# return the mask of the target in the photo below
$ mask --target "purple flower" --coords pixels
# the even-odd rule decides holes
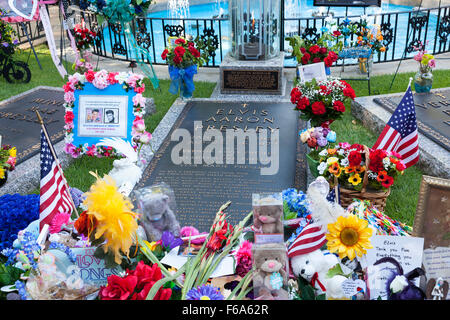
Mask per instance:
[[[328,141],[325,137],[319,137],[317,140],[317,144],[321,147],[323,147],[327,145]]]
[[[6,42],[4,42],[1,44],[5,47],[8,47],[10,45]]]
[[[180,246],[183,242],[184,241],[180,238],[176,238],[170,231],[164,231],[161,238],[161,243],[162,247],[167,249],[170,250],[171,250],[176,247]]]
[[[191,289],[186,295],[186,299],[189,300],[223,300],[223,296],[220,292],[219,288],[209,285],[205,285],[195,288]]]
[[[13,42],[14,45],[17,45],[19,42],[16,38]]]

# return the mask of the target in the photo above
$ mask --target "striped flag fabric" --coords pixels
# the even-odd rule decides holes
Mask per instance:
[[[416,114],[413,94],[410,86],[409,86],[404,96],[389,120],[375,144],[374,144],[373,149],[382,149],[388,151],[393,151],[401,155],[403,161],[406,167],[407,168],[417,163],[419,159],[418,135]]]
[[[41,129],[41,139],[40,162],[41,169],[40,192],[40,231],[46,223],[49,225],[55,215],[60,212],[71,213],[72,211],[70,190],[68,188],[63,175],[57,164],[57,159],[55,159],[50,149],[50,143],[47,139],[43,129]]]
[[[322,229],[320,224],[312,222],[309,222],[304,228],[288,248],[288,257],[291,258],[300,255],[306,254],[314,251],[321,248],[327,241],[325,237],[325,233]]]

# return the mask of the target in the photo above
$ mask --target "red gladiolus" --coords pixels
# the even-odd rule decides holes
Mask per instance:
[[[324,103],[320,101],[317,101],[313,103],[311,107],[312,109],[313,114],[317,115],[321,115],[326,113],[326,109]]]
[[[339,112],[345,112],[345,105],[340,101],[335,101],[333,105],[333,109]]]
[[[207,248],[211,250],[216,251],[221,249],[223,245],[223,241],[227,239],[226,235],[230,229],[231,232],[233,229],[232,225],[227,223],[225,221],[221,229],[213,233],[211,237],[208,241],[206,245]]]
[[[161,57],[164,61],[165,60],[167,59],[167,56],[169,52],[168,49],[166,49],[162,52]]]

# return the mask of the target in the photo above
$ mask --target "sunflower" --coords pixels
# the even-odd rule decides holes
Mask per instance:
[[[110,176],[106,175],[103,179],[92,173],[98,179],[86,194],[86,198],[83,203],[87,208],[87,214],[93,216],[97,222],[94,237],[96,239],[103,237],[105,241],[104,247],[106,253],[111,250],[114,256],[116,264],[121,264],[122,257],[121,252],[128,256],[130,249],[134,242],[138,226],[137,223],[137,214],[131,211],[133,207],[130,201],[123,196],[118,190],[114,180]]]
[[[347,256],[351,260],[355,259],[355,255],[361,256],[366,253],[366,249],[370,249],[374,247],[370,244],[370,238],[372,234],[372,229],[368,225],[368,221],[359,218],[355,215],[351,214],[347,217],[339,216],[336,222],[332,224],[328,224],[328,232],[326,236],[328,250],[333,253],[338,253],[340,260]]]
[[[348,180],[353,186],[356,186],[361,183],[362,180],[360,176],[358,175],[360,174],[355,174],[351,176],[350,176]]]

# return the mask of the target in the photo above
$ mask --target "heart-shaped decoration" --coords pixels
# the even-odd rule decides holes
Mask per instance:
[[[342,284],[342,289],[346,297],[351,297],[355,295],[359,292],[364,291],[366,290],[366,286],[364,281],[360,279],[353,280],[351,279],[346,279]]]
[[[8,0],[8,4],[11,9],[12,10],[19,16],[25,19],[30,20],[33,18],[36,12],[38,3],[38,0]],[[18,9],[16,5],[20,7]]]

